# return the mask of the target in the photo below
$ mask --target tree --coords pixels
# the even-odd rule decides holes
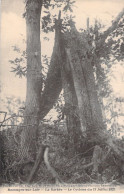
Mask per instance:
[[[22,158],[25,159],[30,160],[34,160],[36,152],[36,137],[39,121],[40,105],[42,86],[42,76],[41,72],[42,68],[41,63],[41,53],[40,32],[40,20],[42,4],[43,2],[40,0],[35,1],[31,0],[30,0],[26,2],[26,21],[27,43],[27,47],[26,51],[27,55],[27,88],[25,108],[25,112],[24,114],[25,118],[24,123],[27,127],[23,129],[21,136],[21,146],[20,153]],[[31,155],[33,152],[33,156]]]

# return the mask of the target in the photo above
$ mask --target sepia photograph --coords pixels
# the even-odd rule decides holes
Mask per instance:
[[[103,192],[114,193],[124,193],[124,0],[1,0],[0,3],[0,193],[23,193],[28,192],[39,193],[62,192],[99,193]]]

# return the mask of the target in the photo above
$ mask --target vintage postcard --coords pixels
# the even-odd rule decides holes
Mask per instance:
[[[18,0],[1,0],[0,5],[0,80],[0,189],[0,193],[23,193],[27,192],[38,193],[52,193],[56,192],[67,193],[124,193],[124,187],[124,86],[124,0]]]

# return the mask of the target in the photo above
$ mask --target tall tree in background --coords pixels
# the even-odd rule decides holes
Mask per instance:
[[[34,159],[36,151],[36,143],[37,133],[39,121],[40,108],[41,104],[40,99],[41,101],[42,81],[42,76],[41,69],[42,71],[41,62],[41,51],[40,30],[40,21],[42,4],[42,0],[35,0],[37,1],[31,0],[27,0],[29,1],[26,1],[26,20],[27,46],[27,50],[26,48],[27,56],[27,81],[26,102],[26,106],[24,116],[25,116],[24,123],[24,124],[28,126],[22,130],[21,139],[21,158],[29,160]],[[33,156],[31,155],[33,152]]]

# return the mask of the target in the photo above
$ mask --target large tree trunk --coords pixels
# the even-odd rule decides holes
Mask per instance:
[[[27,82],[26,101],[26,105],[25,112],[24,117],[25,115],[24,124],[27,126],[22,130],[21,137],[21,148],[20,152],[21,156],[22,159],[33,160],[35,159],[36,155],[36,143],[37,133],[39,121],[39,116],[41,105],[41,101],[40,103],[41,98],[42,84],[41,63],[41,53],[40,32],[40,18],[41,14],[42,0],[35,0],[37,1],[32,0],[28,0],[26,6],[26,17],[27,47]]]
[[[102,113],[101,108],[99,103],[95,84],[95,80],[93,72],[92,60],[92,56],[90,52],[90,44],[89,46],[86,40],[87,40],[86,34],[82,35],[81,36],[73,26],[72,33],[71,31],[73,38],[70,45],[66,51],[67,56],[69,61],[72,75],[74,83],[75,91],[77,96],[78,102],[80,121],[81,125],[81,129],[85,136],[88,131],[92,132],[95,131],[102,130],[106,127],[103,124]],[[72,46],[75,45],[74,47]]]

